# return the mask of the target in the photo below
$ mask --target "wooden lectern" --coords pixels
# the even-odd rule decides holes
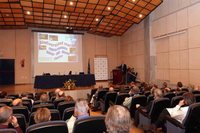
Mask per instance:
[[[113,84],[118,84],[122,82],[122,78],[123,74],[122,70],[118,69],[114,69],[113,72]]]

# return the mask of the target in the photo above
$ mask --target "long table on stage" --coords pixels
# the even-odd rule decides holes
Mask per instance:
[[[95,78],[94,74],[82,74],[78,75],[53,75],[37,76],[35,77],[34,88],[40,89],[55,88],[60,88],[64,86],[64,82],[69,80],[70,79],[75,80],[76,87],[78,87],[91,86],[96,84],[95,82]]]

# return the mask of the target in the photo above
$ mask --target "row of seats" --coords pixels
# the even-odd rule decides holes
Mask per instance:
[[[20,114],[16,115],[17,114],[13,115],[18,119],[18,122],[21,128],[24,133],[57,133],[55,132],[64,133],[68,133],[68,128],[66,122],[67,121],[60,121],[62,120],[56,121],[52,121],[35,124],[28,127],[26,127],[25,119],[23,115]],[[78,119],[75,123],[74,126],[73,133],[84,133],[82,132],[89,133],[101,133],[106,132],[105,120],[105,116],[90,116],[82,119]],[[0,133],[16,133],[16,131],[12,129],[0,129]],[[9,127],[12,127],[10,124]]]

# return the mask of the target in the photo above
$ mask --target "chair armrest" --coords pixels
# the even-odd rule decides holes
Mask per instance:
[[[116,105],[111,101],[109,101],[109,105],[112,106]]]
[[[144,113],[143,109],[138,109],[139,113],[141,114],[149,119],[151,119],[149,115],[145,112]]]
[[[185,129],[185,126],[184,126],[179,122],[176,120],[172,118],[168,115],[164,117],[166,118],[165,119],[177,127],[182,128],[180,129]]]
[[[105,103],[103,99],[101,98],[100,97],[100,102],[103,103]]]

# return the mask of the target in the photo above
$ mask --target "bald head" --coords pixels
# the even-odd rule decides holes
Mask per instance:
[[[161,98],[163,97],[163,94],[161,89],[156,89],[154,92],[154,99]]]
[[[111,86],[109,89],[110,92],[113,92],[114,90],[113,86],[112,88]]]
[[[18,98],[19,99],[15,99],[12,104],[14,105],[12,106],[23,106],[22,101],[22,100]]]
[[[60,89],[56,89],[55,92],[56,96],[58,96],[58,94],[61,90]]]
[[[64,97],[65,95],[66,94],[62,91],[61,90],[58,94],[59,97]]]

